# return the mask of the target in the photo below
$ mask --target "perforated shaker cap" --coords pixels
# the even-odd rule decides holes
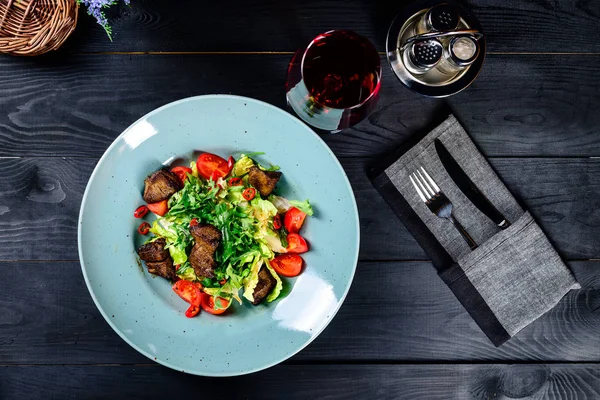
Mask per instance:
[[[458,6],[446,3],[442,3],[430,9],[427,18],[427,23],[429,24],[430,28],[436,31],[443,31],[456,29],[459,26],[460,18]]]
[[[410,52],[410,59],[415,66],[423,68],[430,68],[436,65],[442,57],[443,51],[443,47],[440,41],[436,39],[428,39],[424,40],[417,40],[412,44]]]

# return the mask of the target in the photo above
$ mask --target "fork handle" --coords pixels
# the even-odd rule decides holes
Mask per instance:
[[[459,222],[451,215],[451,216],[447,217],[447,218],[455,227],[456,228],[472,250],[475,250],[478,246],[474,240],[473,239]]]

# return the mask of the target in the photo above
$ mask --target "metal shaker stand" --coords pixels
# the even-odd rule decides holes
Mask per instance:
[[[405,57],[405,50],[407,45],[414,41],[416,36],[415,27],[427,12],[431,8],[445,2],[440,0],[421,0],[409,5],[397,16],[389,29],[386,44],[386,51],[388,60],[392,69],[402,83],[410,89],[420,94],[432,97],[445,97],[459,92],[469,86],[478,75],[485,58],[485,39],[482,28],[475,16],[463,7],[459,7],[460,20],[456,29],[451,31],[445,31],[431,32],[418,34],[418,38],[426,38],[430,36],[433,38],[448,37],[464,34],[476,35],[479,46],[477,57],[472,63],[465,68],[450,75],[439,73],[435,70],[422,74],[415,73],[414,68],[410,68],[410,64]]]

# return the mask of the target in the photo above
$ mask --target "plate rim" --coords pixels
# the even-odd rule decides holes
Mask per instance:
[[[142,116],[132,123],[120,134],[111,143],[100,158],[88,180],[80,205],[77,228],[78,257],[85,283],[89,293],[97,309],[114,332],[131,347],[152,361],[174,370],[198,376],[215,377],[228,377],[245,375],[267,369],[279,364],[299,353],[317,338],[333,320],[346,298],[353,283],[358,263],[360,247],[360,221],[358,208],[355,195],[347,174],[336,156],[323,139],[302,121],[284,110],[269,103],[249,97],[227,94],[208,94],[183,98],[166,104],[155,109]],[[281,357],[261,366],[237,372],[209,373],[194,369],[183,369],[172,363],[150,354],[127,337],[111,320],[101,305],[92,287],[88,277],[83,257],[82,232],[83,214],[92,181],[111,152],[125,135],[135,126],[144,120],[166,109],[188,102],[208,99],[230,99],[255,103],[261,106],[269,108],[277,113],[282,114],[299,124],[317,140],[330,155],[344,177],[346,185],[349,189],[354,218],[356,222],[355,239],[356,247],[352,269],[349,278],[349,282],[332,313],[319,330],[315,331],[304,343],[295,350]]]

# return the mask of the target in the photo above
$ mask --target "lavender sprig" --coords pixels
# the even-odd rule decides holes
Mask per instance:
[[[112,6],[117,4],[120,0],[77,0],[77,3],[86,7],[88,15],[95,17],[99,25],[103,27],[107,34],[110,40],[112,41],[112,30],[104,13],[104,11]],[[123,0],[125,4],[129,5],[131,0]]]

